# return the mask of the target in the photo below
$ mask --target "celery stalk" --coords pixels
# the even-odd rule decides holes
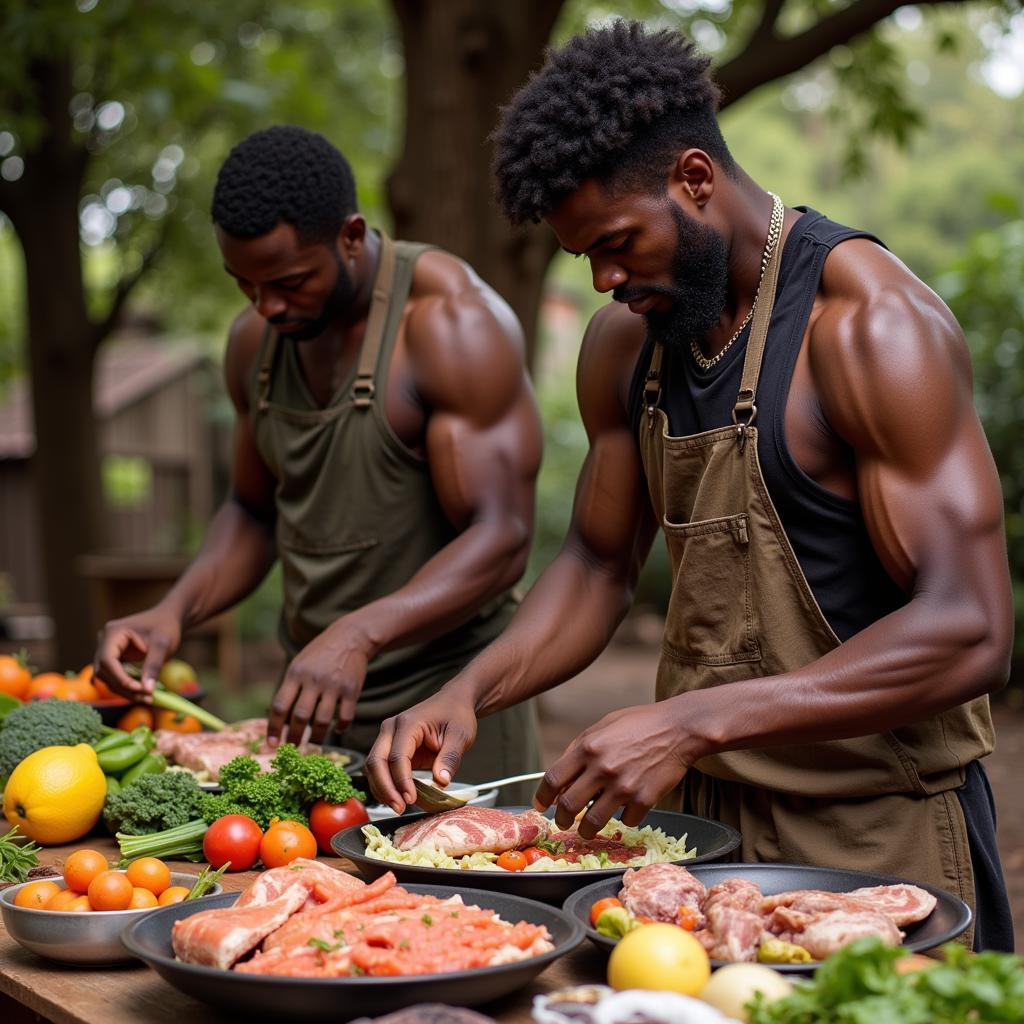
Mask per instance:
[[[163,689],[157,688],[152,695],[152,702],[154,706],[177,713],[192,716],[209,729],[215,731],[221,731],[227,728],[228,724],[216,716],[182,696]]]

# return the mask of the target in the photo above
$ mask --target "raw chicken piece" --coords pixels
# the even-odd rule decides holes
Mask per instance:
[[[646,866],[638,870],[628,869],[623,876],[623,885],[619,895],[626,909],[635,916],[646,916],[658,921],[676,923],[680,906],[687,906],[698,913],[696,928],[701,928],[705,922],[703,907],[707,894],[706,887],[684,868],[673,864],[659,863]]]

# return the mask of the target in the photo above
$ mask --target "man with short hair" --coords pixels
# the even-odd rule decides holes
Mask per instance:
[[[390,241],[358,213],[353,175],[343,155],[323,137],[296,127],[280,126],[255,133],[234,147],[218,174],[211,211],[225,267],[250,303],[232,324],[225,360],[226,383],[236,411],[231,495],[217,514],[196,559],[157,607],[106,625],[96,653],[96,674],[121,694],[146,698],[165,658],[178,646],[182,633],[247,596],[280,558],[284,597],[279,636],[290,661],[271,708],[268,736],[298,740],[308,725],[319,742],[334,725],[337,743],[366,752],[381,721],[433,693],[501,631],[515,608],[509,590],[524,572],[532,535],[535,479],[541,455],[540,421],[525,369],[522,330],[508,305],[461,260],[425,245]],[[538,764],[533,708],[501,714],[463,773],[472,781],[532,768]],[[141,682],[127,676],[121,661],[143,659]]]
[[[501,637],[425,704],[385,722],[368,764],[371,785],[396,810],[411,799],[409,767],[431,765],[440,782],[451,777],[485,717],[572,677],[598,655],[630,605],[637,575],[660,526],[675,572],[657,679],[657,704],[615,711],[583,732],[548,771],[535,797],[566,828],[581,811],[580,834],[591,836],[622,806],[622,821],[635,826],[658,800],[739,828],[743,860],[810,864],[899,876],[941,887],[973,905],[978,947],[1012,949],[1012,928],[995,842],[994,808],[981,760],[995,744],[987,696],[1006,682],[1013,621],[998,476],[972,402],[969,359],[960,329],[944,304],[875,239],[804,208],[787,208],[736,165],[720,132],[708,60],[680,35],[622,21],[573,39],[513,98],[496,133],[498,196],[512,222],[546,219],[565,249],[590,261],[594,287],[617,300],[596,313],[585,334],[578,370],[578,399],[590,442],[565,545]]]

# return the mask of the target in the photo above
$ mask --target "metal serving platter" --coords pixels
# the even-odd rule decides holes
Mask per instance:
[[[162,978],[186,994],[227,1011],[233,1020],[244,1020],[247,1016],[268,1017],[290,1021],[347,1020],[363,1014],[376,1015],[417,1003],[446,1003],[465,1006],[476,1005],[505,995],[528,983],[554,960],[575,948],[583,939],[583,928],[563,911],[514,896],[469,889],[460,891],[465,903],[496,910],[505,921],[523,921],[547,927],[555,948],[546,954],[496,966],[448,973],[399,977],[296,978],[246,974],[222,969],[184,963],[175,959],[171,943],[171,932],[174,922],[200,910],[231,906],[239,894],[231,893],[205,899],[199,908],[179,904],[152,912],[123,931],[122,942],[131,953],[151,966]],[[447,899],[453,894],[449,888],[427,885],[408,885],[408,891]]]
[[[717,883],[736,878],[756,883],[765,896],[800,889],[812,889],[830,892],[845,892],[864,887],[895,884],[914,884],[935,896],[938,902],[931,914],[924,920],[901,928],[906,934],[902,947],[911,952],[924,952],[956,937],[966,930],[972,920],[972,912],[965,903],[938,888],[900,878],[846,870],[798,865],[770,864],[726,864],[689,866],[684,864],[699,881],[709,888]],[[590,924],[590,909],[597,900],[607,897],[617,897],[621,886],[617,879],[606,879],[578,890],[566,899],[563,909],[583,927],[587,937],[598,947],[610,953],[618,941],[597,933]],[[801,964],[770,964],[775,970],[785,973],[806,973],[814,970],[820,962]],[[723,966],[725,961],[711,960],[712,967]]]
[[[559,905],[574,891],[599,880],[608,879],[617,881],[626,869],[625,865],[603,869],[543,872],[438,868],[387,862],[367,856],[362,826],[353,826],[333,836],[331,843],[335,853],[352,861],[365,878],[373,879],[391,870],[399,880],[457,886],[470,885],[477,888],[508,893]],[[697,849],[697,857],[677,862],[688,866],[726,858],[741,842],[740,834],[728,825],[696,816],[664,811],[651,811],[641,825],[655,827],[674,837],[687,836],[687,847]],[[382,834],[390,836],[400,827],[425,817],[421,812],[373,822]],[[514,814],[527,810],[525,806],[508,806],[500,808]]]

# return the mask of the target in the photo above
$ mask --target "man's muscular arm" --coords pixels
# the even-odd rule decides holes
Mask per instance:
[[[848,242],[829,257],[823,279],[823,311],[813,325],[809,343],[812,374],[827,420],[854,453],[859,499],[874,546],[887,570],[908,591],[909,601],[818,660],[796,671],[685,694],[651,708],[614,713],[586,731],[548,774],[539,796],[542,802],[557,802],[559,823],[565,825],[599,791],[605,794],[586,815],[579,831],[591,835],[618,802],[633,806],[623,819],[633,824],[649,805],[649,792],[638,793],[619,781],[629,747],[644,743],[644,731],[669,728],[678,739],[667,757],[676,781],[699,757],[731,749],[810,742],[883,732],[927,717],[1000,688],[1007,678],[1013,621],[999,481],[979,420],[973,408],[969,359],[962,335],[946,306],[893,258],[870,243]]]
[[[250,421],[248,384],[258,351],[262,320],[246,309],[232,327],[225,358],[226,384],[236,411],[232,463],[232,493],[213,518],[198,555],[160,603],[154,608],[107,624],[100,635],[95,662],[96,674],[115,690],[129,697],[147,699],[163,661],[178,647],[183,630],[198,625],[247,596],[265,576],[277,556],[273,536],[273,481],[254,446]],[[141,681],[128,676],[121,662],[144,658]]]
[[[432,640],[469,620],[487,602],[514,585],[525,569],[533,527],[535,481],[541,458],[541,428],[533,392],[526,373],[522,332],[510,309],[462,264],[443,253],[421,257],[443,267],[443,279],[427,295],[415,298],[405,324],[405,346],[419,398],[428,410],[424,453],[437,499],[458,534],[429,560],[401,588],[350,613],[332,625],[294,659],[272,705],[269,735],[279,736],[287,718],[289,736],[297,736],[311,722],[313,740],[321,739],[337,716],[339,730],[351,723],[369,661],[382,650]]]
[[[433,765],[436,777],[444,783],[454,775],[463,753],[474,741],[477,718],[518,703],[575,675],[602,651],[631,602],[633,589],[656,528],[647,501],[639,455],[625,406],[625,391],[642,339],[640,321],[611,306],[597,314],[584,339],[578,379],[579,400],[591,447],[579,477],[571,525],[562,551],[537,581],[506,631],[433,698],[386,722],[368,760],[368,775],[377,796],[399,811],[412,800],[411,767]]]

